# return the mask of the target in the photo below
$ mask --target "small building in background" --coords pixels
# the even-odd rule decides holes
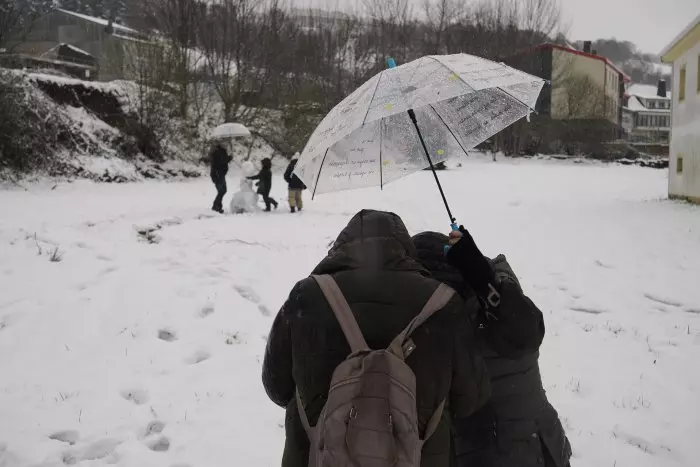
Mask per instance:
[[[622,126],[624,131],[624,135],[627,140],[634,148],[643,153],[668,156],[669,152],[671,117],[671,94],[668,90],[664,80],[660,80],[657,86],[641,84],[633,84],[627,89],[624,98]]]
[[[546,150],[571,153],[604,153],[603,143],[619,140],[623,134],[622,125],[624,89],[629,78],[620,68],[591,48],[591,42],[586,40],[582,51],[569,46],[551,43],[544,43],[505,59],[506,64],[547,80],[550,84],[544,88],[536,105],[539,123],[534,125],[531,140],[536,140],[539,146],[538,151]]]
[[[127,78],[126,56],[135,41],[141,40],[142,36],[138,31],[107,19],[99,18],[61,9],[56,9],[36,20],[27,36],[10,43],[8,48],[11,52],[2,57],[3,62],[16,67],[20,66],[28,68],[53,68],[82,79],[98,79],[104,81]]]
[[[673,65],[673,91],[671,125],[669,192],[669,197],[686,199],[700,204],[700,14],[661,52],[662,61]]]

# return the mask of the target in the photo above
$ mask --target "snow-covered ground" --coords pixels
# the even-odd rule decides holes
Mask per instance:
[[[280,465],[284,412],[268,402],[260,382],[261,359],[272,318],[296,280],[306,276],[350,217],[361,208],[388,209],[401,214],[411,231],[447,230],[447,219],[430,174],[423,171],[384,188],[318,196],[301,214],[289,215],[283,203],[277,213],[214,217],[208,210],[215,192],[209,180],[98,186],[87,181],[0,191],[0,466],[120,465],[162,467],[271,466]],[[574,467],[696,467],[700,458],[700,208],[666,200],[667,172],[641,168],[547,161],[491,161],[476,158],[440,175],[459,220],[469,227],[486,254],[506,253],[528,292],[546,314],[547,333],[540,362],[548,395],[562,417],[574,446]],[[278,177],[272,195],[285,202],[285,187]],[[233,192],[239,183],[232,172],[228,185]]]

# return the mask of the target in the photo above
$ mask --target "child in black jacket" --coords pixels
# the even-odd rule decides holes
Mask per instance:
[[[271,189],[272,180],[271,165],[271,161],[268,157],[262,160],[262,167],[259,173],[255,176],[247,177],[250,180],[258,180],[258,188],[257,193],[262,196],[266,206],[265,212],[270,212],[272,204],[277,210],[278,202],[269,196]]]

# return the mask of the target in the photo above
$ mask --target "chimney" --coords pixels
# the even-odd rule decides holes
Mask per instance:
[[[583,46],[583,52],[586,53],[591,53],[592,43],[591,41],[584,41]]]
[[[663,97],[663,98],[667,97],[667,94],[666,81],[662,79],[661,78],[658,82],[657,91],[657,96],[659,97]]]

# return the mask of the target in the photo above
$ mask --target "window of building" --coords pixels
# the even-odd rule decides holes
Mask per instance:
[[[679,80],[679,101],[682,102],[685,100],[686,77],[686,64],[682,65],[680,69]]]
[[[678,174],[682,174],[683,172],[683,154],[678,153],[680,154],[677,155],[676,168],[676,173]]]

